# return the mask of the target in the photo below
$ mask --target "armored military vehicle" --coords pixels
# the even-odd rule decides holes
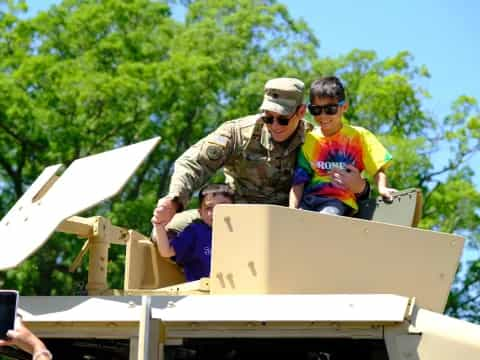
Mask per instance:
[[[391,204],[376,201],[367,206],[366,216],[372,220],[332,216],[271,205],[222,205],[217,207],[214,215],[211,277],[186,284],[181,270],[173,262],[161,258],[149,238],[133,230],[114,225],[104,217],[78,217],[81,212],[118,193],[159,140],[152,140],[74,161],[58,178],[59,165],[48,167],[0,222],[0,238],[3,243],[0,258],[0,270],[15,267],[42,245],[54,231],[69,232],[86,240],[73,268],[85,254],[89,253],[88,296],[50,297],[21,297],[20,312],[28,326],[44,339],[58,359],[268,359],[275,358],[331,360],[356,359],[379,360],[471,360],[480,358],[480,326],[442,315],[465,241],[459,236],[414,228],[419,218],[420,196],[416,190],[400,192]],[[124,244],[126,253],[124,290],[112,290],[107,287],[108,248],[112,244]],[[14,358],[22,358],[20,351],[1,349]]]

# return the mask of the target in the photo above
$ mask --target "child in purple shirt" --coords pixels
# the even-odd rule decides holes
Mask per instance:
[[[165,228],[165,224],[154,224],[155,237],[160,255],[164,257],[175,257],[176,262],[183,266],[187,281],[194,281],[210,275],[211,250],[213,209],[218,204],[229,203],[233,203],[233,192],[227,185],[221,184],[211,184],[204,187],[199,193],[200,206],[199,211],[201,219],[194,222],[187,227],[170,241],[169,240]]]

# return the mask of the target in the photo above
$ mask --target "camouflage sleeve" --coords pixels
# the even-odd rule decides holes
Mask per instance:
[[[177,159],[174,165],[174,171],[171,178],[168,197],[176,197],[183,206],[185,208],[193,191],[200,187],[220,168],[224,165],[228,158],[232,153],[235,145],[234,136],[234,124],[227,122],[191,147]]]

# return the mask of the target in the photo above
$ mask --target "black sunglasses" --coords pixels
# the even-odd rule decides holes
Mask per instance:
[[[290,120],[297,114],[295,112],[292,116],[288,117],[284,116],[280,116],[276,117],[271,115],[263,115],[261,118],[264,123],[269,125],[273,124],[273,123],[276,118],[277,123],[282,126],[286,126],[288,125]]]
[[[343,105],[345,101],[341,101],[336,104],[318,105],[308,104],[308,109],[310,113],[314,116],[318,116],[323,114],[321,113],[323,113],[327,115],[333,115],[337,114],[339,107]]]

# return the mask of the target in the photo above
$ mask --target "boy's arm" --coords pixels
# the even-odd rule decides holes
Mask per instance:
[[[289,207],[292,208],[298,208],[303,194],[304,188],[305,183],[300,183],[292,186],[290,191],[289,198]]]
[[[159,253],[162,257],[171,257],[177,255],[174,249],[171,245],[166,232],[164,224],[154,223],[154,234],[153,238],[157,245]]]
[[[296,165],[293,178],[292,185],[289,195],[289,208],[298,208],[300,204],[304,192],[305,184],[309,182],[313,175],[313,170],[311,167],[308,157],[304,152],[305,143],[298,153],[297,158]]]
[[[393,193],[397,192],[397,190],[392,188],[387,187],[387,177],[385,173],[383,168],[382,168],[376,173],[375,178],[375,180],[379,194],[385,199],[389,201],[393,201]]]

